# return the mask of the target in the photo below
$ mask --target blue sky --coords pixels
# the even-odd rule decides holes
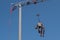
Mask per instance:
[[[35,5],[34,4],[32,5],[22,7],[22,40],[60,40],[60,0],[47,0],[47,2],[42,3]],[[15,10],[12,14],[11,16],[10,14],[10,10],[9,12],[11,4],[12,3],[14,3],[22,0],[0,0],[0,40],[18,40],[18,9]],[[36,27],[34,27],[37,23],[38,21],[36,15],[38,12],[40,15],[40,19],[43,24],[44,24],[46,32],[45,30],[45,37],[43,38],[41,38],[37,31],[38,30],[33,29]],[[9,23],[9,19],[11,23],[10,25]],[[24,0],[24,1],[25,1],[26,0]],[[10,20],[10,18],[11,18],[11,19]]]

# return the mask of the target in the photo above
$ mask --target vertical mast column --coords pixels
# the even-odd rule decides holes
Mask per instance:
[[[21,31],[22,33],[22,19],[21,8],[21,4],[17,5],[20,7],[18,7],[19,11],[18,9],[19,13],[19,29],[18,34],[19,38],[18,36],[19,39],[17,40],[22,40],[21,34],[22,36]]]

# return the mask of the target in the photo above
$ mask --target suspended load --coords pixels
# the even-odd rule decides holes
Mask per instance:
[[[39,16],[41,15],[37,14],[38,18],[38,22],[35,28],[36,29],[37,29],[39,34],[40,34],[41,37],[44,37],[45,28],[43,24],[39,19]]]
[[[45,37],[44,36],[45,29],[42,23],[40,22],[38,22],[36,27],[34,28],[37,29],[39,34],[40,34],[41,37]]]

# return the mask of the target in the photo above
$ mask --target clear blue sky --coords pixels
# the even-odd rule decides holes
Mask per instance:
[[[49,0],[46,2],[35,5],[26,6],[22,7],[22,40],[60,40],[60,0]],[[15,10],[12,14],[10,17],[10,10],[9,12],[11,4],[12,3],[18,2],[18,0],[0,0],[0,40],[18,40],[18,9]],[[40,19],[43,23],[45,27],[46,31],[45,33],[45,37],[43,38],[40,37],[37,31],[38,30],[33,29],[36,27],[34,27],[37,23],[38,21],[36,15],[38,13],[40,13]],[[11,16],[11,19],[11,25],[9,24],[9,20]],[[46,7],[47,7],[47,8],[46,9]]]

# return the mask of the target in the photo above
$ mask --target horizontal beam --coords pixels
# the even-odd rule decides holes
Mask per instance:
[[[17,6],[17,8],[20,3],[21,5],[22,6],[26,6],[32,4],[36,4],[41,2],[45,2],[43,1],[21,1],[23,2],[18,2],[11,5],[13,6]]]

